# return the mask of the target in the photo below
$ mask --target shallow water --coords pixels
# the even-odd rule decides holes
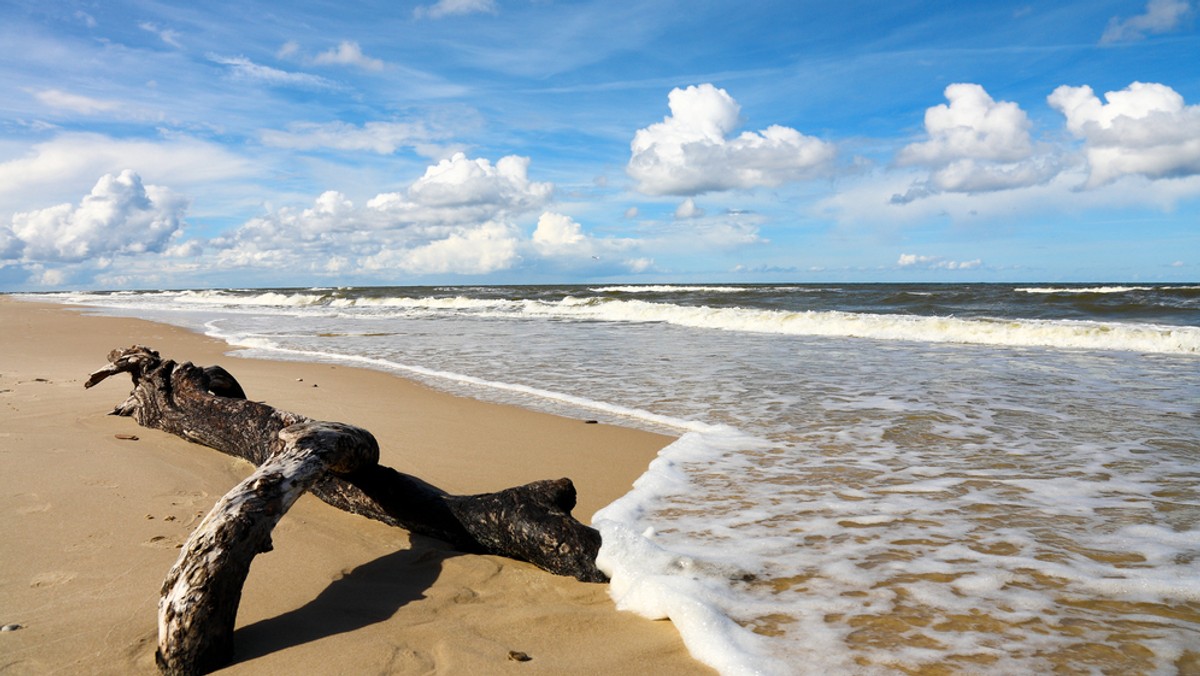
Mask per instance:
[[[1200,287],[851,285],[839,287],[480,287],[62,294],[51,297],[206,330],[265,357],[343,360],[404,373],[458,393],[683,435],[649,469],[632,492],[597,515],[618,605],[651,616],[672,616],[694,655],[728,673],[1200,673],[1200,339]]]

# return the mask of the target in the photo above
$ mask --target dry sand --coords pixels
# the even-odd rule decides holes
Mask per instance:
[[[669,438],[453,397],[387,374],[338,366],[252,360],[226,354],[227,345],[181,329],[137,320],[87,316],[75,309],[0,298],[0,625],[19,624],[22,629],[0,633],[0,674],[155,674],[156,606],[160,585],[189,532],[219,497],[252,471],[250,464],[106,413],[131,389],[127,376],[114,377],[86,392],[81,384],[113,348],[144,343],[171,359],[226,366],[253,399],[320,419],[353,423],[373,431],[383,450],[382,462],[455,492],[489,491],[537,479],[570,476],[579,488],[581,520],[625,492]],[[342,512],[305,495],[276,527],[273,551],[255,558],[239,609],[235,663],[220,674],[701,674],[713,672],[691,659],[673,626],[616,611],[603,585],[579,583],[506,558],[457,554],[439,542]],[[510,650],[527,653],[531,661],[509,661]]]

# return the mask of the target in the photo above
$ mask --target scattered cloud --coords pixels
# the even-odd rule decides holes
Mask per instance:
[[[213,63],[229,67],[229,73],[234,79],[274,86],[319,90],[336,90],[342,88],[337,83],[317,75],[286,71],[255,63],[243,56],[229,57],[209,53],[206,58]]]
[[[309,271],[321,274],[350,267],[363,272],[386,275],[389,270],[413,274],[484,274],[510,268],[520,261],[519,251],[524,244],[513,219],[544,204],[553,192],[553,185],[528,180],[529,159],[510,155],[493,164],[485,159],[471,159],[460,153],[433,165],[404,191],[377,195],[359,208],[338,191],[323,193],[309,209],[283,208],[248,221],[228,236],[212,240],[222,267]]]
[[[485,274],[511,268],[519,259],[518,252],[519,240],[515,228],[508,223],[489,221],[477,226],[463,228],[441,239],[406,250],[387,249],[363,260],[363,267],[368,270],[393,269],[397,268],[411,274],[455,274],[474,275]]]
[[[655,263],[654,259],[645,257],[624,260],[625,267],[631,272],[637,274],[647,272],[654,268]]]
[[[692,198],[688,198],[681,202],[677,207],[674,213],[674,218],[678,220],[682,220],[699,218],[705,215],[705,211],[701,208],[697,206]]]
[[[532,237],[533,246],[542,256],[553,256],[568,253],[583,255],[591,255],[591,247],[588,243],[580,225],[568,216],[551,212],[545,212],[540,217]]]
[[[661,122],[637,131],[631,145],[632,153],[626,171],[637,183],[637,190],[650,195],[696,195],[704,192],[774,186],[811,177],[833,159],[836,150],[832,144],[804,135],[792,128],[772,125],[760,132],[746,132],[731,138],[740,121],[740,107],[726,91],[709,84],[673,89],[667,97],[671,114]]]
[[[941,257],[910,254],[901,254],[897,262],[898,266],[902,268],[917,268],[935,270],[939,269],[946,270],[971,270],[979,268],[982,264],[982,259],[977,259],[966,261],[953,261]]]
[[[91,15],[81,10],[77,10],[73,15],[75,19],[79,21],[89,28],[95,28],[98,24],[95,18]]]
[[[298,55],[300,51],[300,47],[299,43],[293,40],[289,40],[282,45],[276,52],[276,57],[280,59],[288,59]]]
[[[143,184],[140,177],[129,169],[117,175],[109,174],[101,177],[89,194],[76,205],[68,203],[33,211],[15,213],[7,229],[0,228],[0,249],[6,258],[32,262],[75,262],[124,254],[162,252],[182,230],[187,201],[161,187]]]
[[[357,151],[368,151],[384,155],[392,154],[403,148],[426,148],[442,134],[436,134],[420,122],[411,123],[373,121],[359,126],[342,122],[333,122],[324,124],[301,122],[289,124],[286,130],[264,130],[260,132],[261,141],[269,146],[302,150],[311,150],[323,148]]]
[[[497,8],[494,0],[440,0],[432,5],[419,6],[414,9],[414,17],[421,18],[440,19],[448,16],[463,15],[479,13],[497,13]]]
[[[138,27],[145,31],[155,34],[165,43],[177,49],[182,49],[183,45],[178,40],[180,34],[176,31],[169,29],[163,28],[151,22],[139,22]]]
[[[337,47],[318,54],[313,60],[314,64],[325,65],[345,65],[358,67],[370,71],[382,71],[385,63],[379,59],[365,56],[357,42],[349,41],[343,41]]]
[[[540,216],[530,242],[535,252],[544,258],[554,259],[604,261],[623,255],[627,252],[640,246],[642,241],[631,238],[598,238],[586,234],[580,224],[568,216],[553,212],[545,212]],[[640,265],[630,259],[623,264],[627,267]]]
[[[1059,86],[1048,98],[1049,104],[1065,116],[1067,129],[1077,137],[1083,139],[1089,174],[1085,187],[1092,188],[1106,184],[1126,175],[1138,175],[1153,179],[1200,175],[1200,105],[1185,106],[1183,97],[1170,87],[1161,84],[1135,82],[1123,90],[1105,93],[1102,103],[1089,86]]]
[[[64,133],[32,147],[25,156],[0,162],[0,214],[13,212],[28,204],[50,204],[74,199],[95,182],[97,176],[120,173],[126,167],[134,167],[140,175],[157,184],[176,187],[244,180],[251,177],[255,169],[251,162],[225,148],[210,142],[179,135],[166,139],[117,139],[95,133]]]
[[[1031,124],[1025,112],[1015,102],[996,102],[979,84],[959,83],[946,86],[945,95],[949,103],[927,108],[925,119],[926,140],[908,145],[898,152],[895,161],[901,167],[918,166],[930,169],[928,177],[892,198],[893,203],[902,204],[940,192],[978,193],[1024,187],[1046,182],[1059,171],[1058,161],[1051,152],[1037,149],[1030,135]]]
[[[1124,19],[1113,16],[1100,40],[1100,44],[1108,44],[1141,40],[1150,35],[1170,32],[1179,27],[1192,10],[1189,0],[1148,0],[1144,13]]]
[[[56,89],[47,89],[34,93],[35,98],[44,105],[59,110],[63,110],[84,115],[92,115],[98,113],[110,111],[118,108],[121,104],[116,101],[97,99]]]
[[[553,184],[530,181],[528,177],[529,157],[505,156],[492,165],[486,158],[470,159],[460,152],[428,168],[423,176],[411,185],[405,193],[387,193],[379,195],[369,202],[371,207],[394,214],[437,211],[445,214],[448,220],[483,220],[476,215],[482,212],[489,214],[500,213],[518,213],[537,208],[550,198],[553,192]]]

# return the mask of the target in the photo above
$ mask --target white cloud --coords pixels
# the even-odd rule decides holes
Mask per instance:
[[[960,83],[947,86],[944,93],[950,105],[940,104],[927,109],[924,124],[930,140],[909,145],[900,151],[896,162],[902,165],[940,165],[964,158],[1010,162],[1024,159],[1032,153],[1033,147],[1029,132],[1030,124],[1026,115],[1017,104],[1010,102],[996,102],[979,84]]]
[[[405,193],[389,193],[378,195],[367,206],[395,214],[436,211],[442,214],[441,219],[483,221],[497,213],[517,213],[540,207],[553,194],[553,185],[549,183],[531,182],[528,177],[529,157],[505,156],[492,165],[487,159],[469,159],[461,152],[428,168],[423,176],[411,185]],[[479,212],[489,215],[480,218]]]
[[[427,18],[436,19],[448,16],[478,13],[496,13],[497,8],[494,0],[440,0],[430,6],[419,6],[414,9],[414,16],[418,18]]]
[[[446,237],[408,250],[385,250],[378,254],[364,259],[363,265],[366,270],[398,269],[411,274],[485,274],[511,268],[519,259],[517,252],[519,242],[514,227],[500,222],[490,221],[475,227],[465,228]]]
[[[67,110],[73,112],[86,115],[90,115],[115,109],[119,107],[121,103],[114,101],[97,99],[85,96],[62,91],[57,89],[46,89],[33,94],[42,104],[55,109]]]
[[[895,203],[904,203],[939,192],[977,193],[1031,186],[1048,181],[1059,171],[1059,163],[1054,156],[1035,147],[1029,132],[1031,125],[1025,112],[1013,102],[996,102],[979,84],[959,83],[946,86],[945,95],[950,104],[940,104],[926,110],[925,123],[928,140],[908,145],[896,155],[896,164],[900,166],[921,166],[931,169],[928,178],[892,198]]]
[[[678,205],[674,213],[674,218],[678,220],[682,220],[699,218],[705,216],[705,211],[696,205],[693,199],[689,197]]]
[[[276,53],[276,57],[280,59],[286,59],[295,56],[299,53],[300,49],[299,43],[293,40],[286,41]]]
[[[263,143],[270,146],[303,150],[330,148],[342,150],[363,150],[383,154],[391,154],[404,147],[425,147],[436,135],[421,123],[381,122],[365,122],[361,127],[343,122],[334,122],[323,124],[300,122],[289,124],[286,131],[276,130],[263,130],[260,134]]]
[[[213,241],[219,246],[247,245],[256,250],[265,250],[295,246],[316,241],[330,242],[334,234],[369,229],[361,220],[352,203],[338,191],[327,191],[316,199],[311,208],[301,210],[285,207],[271,214],[250,219],[236,230],[232,238],[221,238]]]
[[[591,248],[579,224],[569,217],[561,214],[550,212],[545,212],[540,217],[532,237],[533,244],[538,253],[544,256],[560,255],[564,253],[583,253],[590,255]]]
[[[532,245],[537,254],[545,258],[561,259],[577,266],[580,260],[601,261],[600,265],[607,265],[610,259],[646,245],[647,241],[630,238],[612,237],[597,238],[585,233],[581,225],[568,216],[553,212],[544,212],[540,217],[531,239]],[[626,267],[633,264],[627,261]]]
[[[117,175],[108,174],[100,178],[91,192],[76,207],[69,203],[38,210],[14,213],[9,230],[8,255],[13,255],[13,240],[19,242],[21,259],[28,261],[76,262],[134,253],[161,252],[182,229],[187,202],[165,188],[143,184],[139,176],[129,169]]]
[[[182,136],[165,139],[114,139],[100,134],[67,133],[33,146],[25,156],[0,162],[0,214],[28,208],[29,204],[44,204],[71,200],[94,184],[97,176],[118,173],[128,167],[136,167],[139,174],[153,182],[191,191],[195,186],[247,178],[254,174],[254,164],[216,144]]]
[[[266,84],[272,86],[294,87],[303,89],[332,90],[341,89],[338,84],[325,78],[311,74],[286,71],[255,63],[243,56],[233,57],[226,57],[211,53],[206,56],[213,63],[229,67],[231,76],[235,79]]]
[[[81,10],[77,10],[73,15],[75,19],[77,19],[89,28],[94,28],[98,25],[96,19],[91,15]]]
[[[65,271],[57,268],[38,268],[34,270],[33,283],[41,286],[54,287],[60,286],[66,282],[68,277]]]
[[[1089,174],[1086,186],[1092,188],[1109,183],[1125,175],[1140,175],[1152,179],[1190,176],[1200,174],[1200,105],[1186,106],[1182,97],[1170,87],[1161,84],[1134,82],[1124,90],[1105,93],[1103,104],[1090,87],[1060,86],[1048,98],[1048,102],[1066,117],[1067,128],[1077,137],[1083,139]]]
[[[958,261],[948,260],[942,257],[911,254],[901,254],[897,262],[898,267],[909,268],[956,270],[969,270],[979,268],[982,264],[982,259],[977,259],[966,261]]]
[[[1117,17],[1111,19],[1100,40],[1100,44],[1140,40],[1151,34],[1157,34],[1169,32],[1179,27],[1191,10],[1189,0],[1148,0],[1144,13],[1123,20]]]
[[[655,264],[653,258],[644,257],[640,258],[629,259],[624,262],[625,265],[630,272],[637,273],[643,273],[653,268]]]
[[[350,269],[380,274],[392,270],[413,274],[483,274],[508,268],[519,262],[520,239],[511,218],[542,205],[553,191],[553,185],[528,180],[528,158],[508,156],[493,164],[485,159],[471,159],[460,153],[431,166],[403,192],[379,194],[360,209],[335,190],[322,194],[309,209],[284,208],[250,220],[229,235],[212,241],[222,266],[326,273]]]
[[[671,114],[661,122],[637,131],[631,145],[631,156],[626,171],[637,183],[637,189],[643,193],[657,195],[694,195],[710,191],[773,186],[810,177],[833,158],[835,151],[833,145],[786,127],[773,125],[760,132],[746,132],[729,139],[739,121],[740,107],[726,91],[709,84],[671,90],[668,99]]]
[[[141,29],[157,35],[164,43],[181,50],[183,46],[178,39],[180,34],[176,31],[170,29],[162,28],[155,24],[150,22],[140,22],[138,25]]]
[[[314,63],[322,65],[349,65],[372,71],[380,71],[385,67],[382,60],[365,56],[357,42],[349,41],[343,41],[337,47],[318,54],[314,59]]]

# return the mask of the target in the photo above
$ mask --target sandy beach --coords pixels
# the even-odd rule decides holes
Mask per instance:
[[[23,302],[0,296],[0,509],[0,625],[20,625],[20,630],[0,632],[0,672],[7,674],[83,673],[106,674],[155,673],[156,607],[160,585],[190,531],[218,498],[253,470],[250,464],[106,413],[129,392],[129,379],[120,376],[84,391],[83,382],[113,348],[143,343],[176,360],[223,365],[240,381],[250,398],[316,418],[357,424],[373,432],[382,447],[381,462],[455,492],[489,491],[538,479],[570,476],[580,492],[576,515],[586,523],[596,510],[623,494],[670,438],[454,397],[388,374],[325,364],[250,360],[228,354],[225,344],[173,327],[136,320],[86,316],[76,308]],[[548,574],[530,565],[496,557],[457,554],[441,543],[342,512],[306,495],[277,525],[273,551],[256,558],[244,591],[235,638],[236,663],[219,673],[400,674],[683,674],[712,673],[691,658],[673,626],[617,611],[603,586]],[[509,651],[525,652],[531,661],[509,661]]]

